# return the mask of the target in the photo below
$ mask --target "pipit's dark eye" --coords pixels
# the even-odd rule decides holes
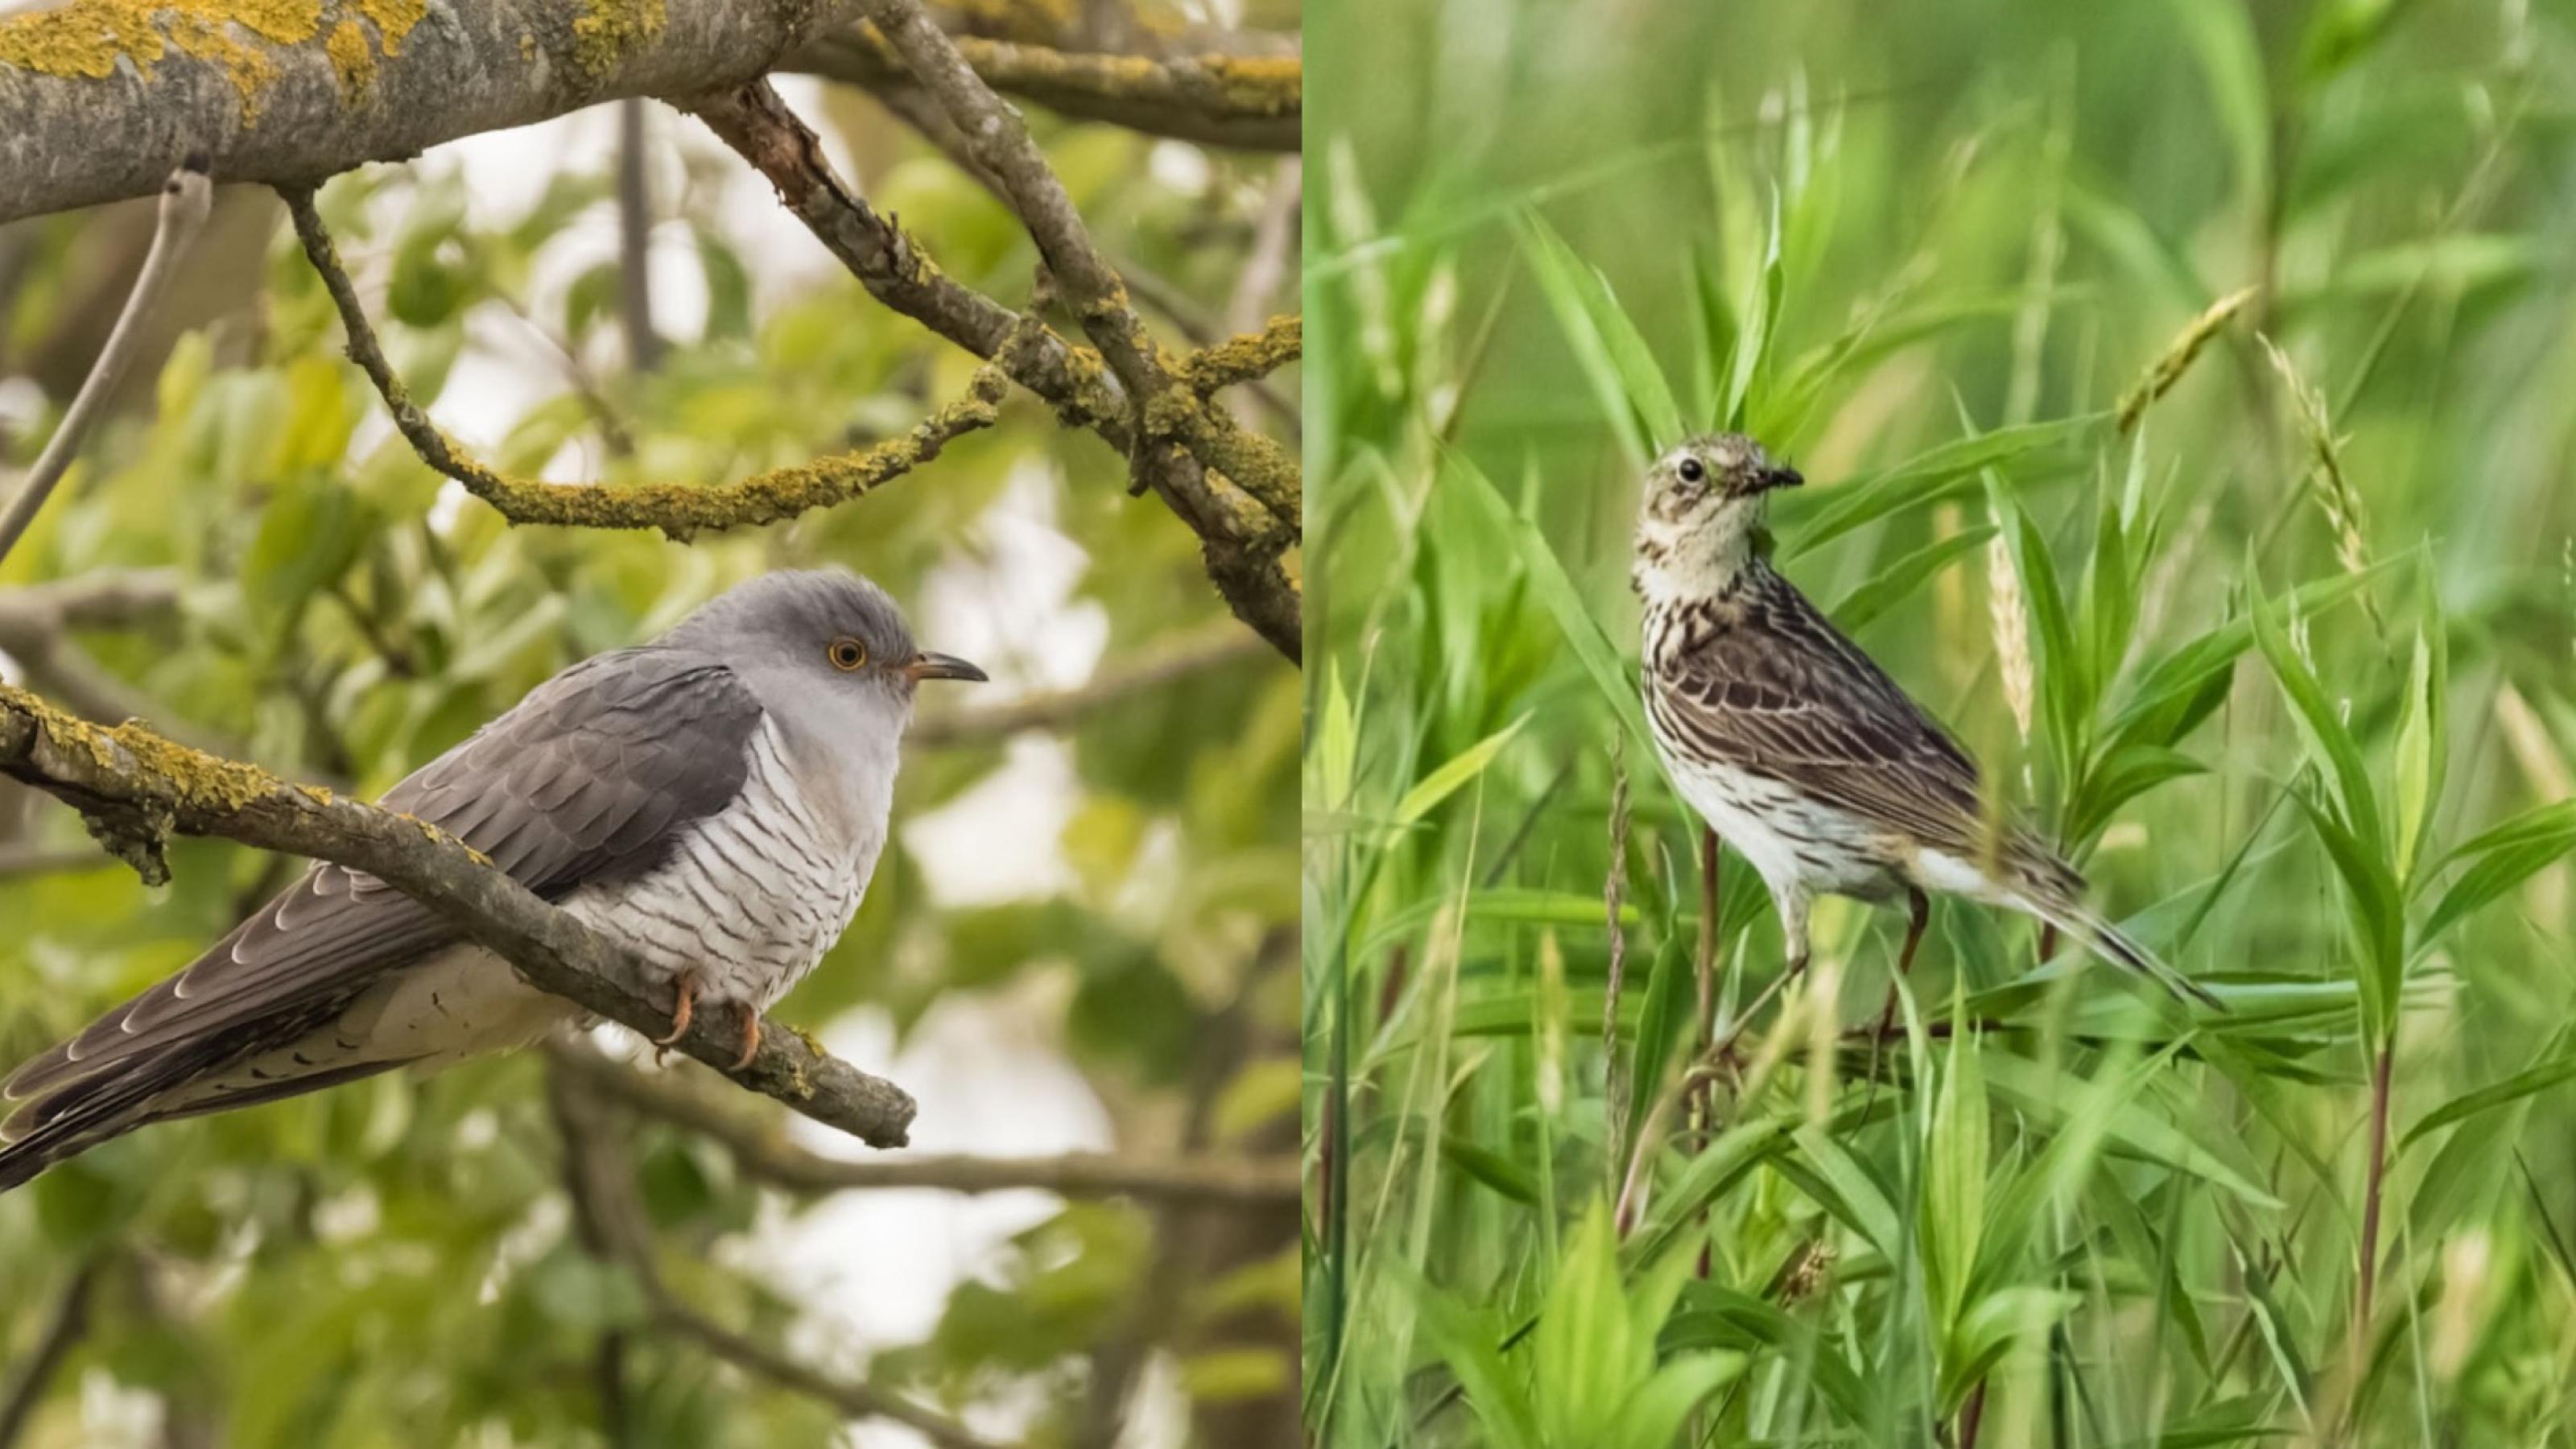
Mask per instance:
[[[828,651],[828,658],[835,668],[846,672],[857,670],[866,664],[868,657],[866,646],[855,638],[844,637],[834,640]]]
[[[1706,477],[1705,468],[1696,457],[1687,457],[1678,464],[1677,474],[1686,483],[1699,483]]]

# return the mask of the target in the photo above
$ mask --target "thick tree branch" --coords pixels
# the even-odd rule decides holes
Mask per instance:
[[[991,367],[978,372],[965,397],[937,409],[908,435],[865,450],[769,471],[723,485],[650,484],[626,486],[568,485],[505,477],[466,455],[414,402],[387,360],[317,211],[310,189],[281,188],[304,249],[337,307],[347,333],[349,355],[369,377],[407,441],[428,466],[461,484],[512,522],[605,528],[655,529],[683,542],[701,530],[768,524],[853,499],[936,458],[955,437],[993,425],[1007,384]]]
[[[1101,670],[1092,679],[1074,688],[1036,694],[1006,704],[937,714],[917,720],[906,736],[907,746],[932,748],[987,742],[1027,731],[1058,728],[1128,700],[1133,695],[1261,653],[1262,644],[1230,624],[1166,647],[1158,653]]]
[[[755,1121],[665,1075],[636,1071],[586,1047],[563,1043],[550,1051],[554,1066],[637,1111],[684,1128],[721,1144],[746,1175],[790,1192],[815,1193],[875,1189],[924,1188],[971,1194],[1019,1189],[1045,1190],[1069,1197],[1128,1196],[1185,1204],[1280,1206],[1295,1203],[1300,1193],[1300,1166],[1294,1157],[1150,1157],[1086,1152],[1011,1158],[964,1154],[912,1154],[862,1161],[826,1157],[791,1145],[776,1131],[777,1123]]]
[[[420,821],[282,780],[260,769],[184,748],[134,723],[107,730],[76,720],[31,694],[0,684],[0,773],[45,790],[81,811],[95,836],[152,880],[168,877],[161,849],[169,832],[214,837],[333,862],[378,877],[422,902],[473,940],[504,957],[532,984],[650,1036],[666,1030],[671,1010],[622,983],[646,978],[615,944],[540,899],[452,837]],[[799,1032],[766,1030],[752,1062],[735,1072],[740,1023],[707,1011],[674,1046],[741,1085],[878,1147],[902,1146],[916,1105],[901,1089],[832,1058]]]
[[[1296,55],[1203,53],[1166,56],[1064,51],[1038,45],[962,36],[955,41],[960,54],[991,87],[1076,119],[1107,122],[1136,132],[1228,148],[1294,153],[1301,146],[1302,66]],[[910,76],[877,35],[863,29],[837,33],[806,46],[788,59],[786,66],[877,91],[908,86]]]
[[[442,0],[320,0],[305,7],[75,0],[0,21],[0,222],[154,193],[192,150],[208,152],[214,175],[233,181],[305,186],[371,161],[401,160],[456,138],[529,124],[614,99],[680,94],[745,83],[813,39],[846,28],[857,16],[851,0],[766,4],[748,0]]]

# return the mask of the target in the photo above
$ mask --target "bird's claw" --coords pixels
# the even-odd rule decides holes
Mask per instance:
[[[656,1055],[657,1064],[666,1056],[669,1049],[685,1036],[693,1021],[697,989],[697,979],[695,971],[687,971],[678,978],[671,1030],[667,1035],[652,1039],[652,1044],[657,1048]]]
[[[746,1004],[744,1014],[744,1025],[741,1038],[742,1044],[741,1053],[728,1070],[733,1073],[739,1073],[748,1068],[757,1055],[763,1038],[763,1030],[760,1015],[756,1009]]]

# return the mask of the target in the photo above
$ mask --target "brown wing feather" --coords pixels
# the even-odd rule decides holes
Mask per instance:
[[[737,794],[749,767],[744,747],[761,713],[756,699],[722,663],[689,653],[649,648],[598,656],[560,674],[476,734],[387,792],[381,803],[448,829],[540,895],[558,897],[578,884],[648,868],[678,825],[719,810]],[[82,1119],[128,1116],[160,1091],[314,1029],[385,972],[421,960],[458,939],[452,927],[376,878],[325,864],[314,868],[192,964],[21,1068],[0,1089],[0,1098],[31,1101],[0,1127],[0,1142]]]
[[[1654,670],[1656,705],[1668,727],[1712,757],[1785,784],[1927,845],[1969,856],[1977,852],[1986,829],[1977,767],[1950,735],[1783,577],[1757,562],[1737,593],[1709,608],[1703,630]],[[2007,832],[2008,849],[2017,855],[2026,848],[2016,832]]]

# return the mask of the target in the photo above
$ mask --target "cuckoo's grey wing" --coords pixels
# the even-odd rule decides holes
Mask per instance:
[[[479,849],[519,882],[552,899],[580,884],[650,868],[679,826],[724,808],[738,793],[748,772],[747,744],[762,713],[750,690],[719,661],[693,653],[648,647],[596,656],[547,681],[513,709],[388,792],[381,803],[437,825]],[[138,1124],[154,1098],[209,1071],[296,1039],[327,1021],[384,973],[421,960],[459,939],[438,917],[374,877],[322,863],[189,966],[18,1070],[0,1089],[0,1098],[26,1102],[0,1128],[0,1185],[8,1182],[5,1158],[36,1147],[34,1136],[91,1138]]]
[[[1984,827],[1977,768],[1949,735],[1790,584],[1765,569],[1747,587],[1740,626],[1718,630],[1655,679],[1647,702],[1673,737],[1706,754],[1947,850],[1972,852]]]

